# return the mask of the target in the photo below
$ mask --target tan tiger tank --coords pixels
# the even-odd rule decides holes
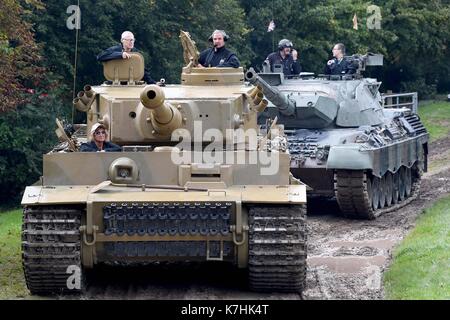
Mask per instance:
[[[270,132],[258,132],[257,111],[268,105],[244,81],[243,68],[196,68],[196,49],[188,34],[182,32],[181,36],[187,65],[181,73],[181,85],[156,86],[143,84],[144,61],[140,54],[133,53],[131,59],[110,61],[104,64],[104,74],[108,81],[99,86],[86,86],[74,101],[76,108],[87,113],[87,125],[75,125],[76,132],[68,135],[58,121],[57,135],[64,142],[43,156],[43,175],[38,183],[26,188],[22,201],[24,208],[22,239],[23,243],[23,264],[27,286],[33,294],[81,292],[83,288],[83,272],[101,263],[146,263],[154,261],[221,261],[248,269],[249,285],[252,290],[298,292],[304,287],[306,267],[306,187],[289,174],[290,159],[283,130],[273,121]],[[79,145],[87,140],[86,132],[98,121],[109,130],[109,139],[122,147],[122,152],[79,152]]]

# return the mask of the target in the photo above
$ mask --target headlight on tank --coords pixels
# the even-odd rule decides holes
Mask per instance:
[[[108,172],[110,180],[114,183],[125,184],[132,184],[137,183],[139,176],[139,171],[137,166],[134,160],[129,158],[123,157],[117,159],[113,161],[109,168]]]
[[[329,154],[330,146],[328,145],[322,147],[318,147],[316,151],[315,156],[318,162],[323,162],[327,160]]]

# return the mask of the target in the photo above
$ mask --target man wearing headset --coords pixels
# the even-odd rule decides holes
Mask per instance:
[[[130,53],[139,51],[134,47],[135,39],[133,33],[129,31],[124,31],[121,36],[121,44],[111,47],[105,50],[97,56],[97,61],[103,62],[116,59],[128,59],[131,57]],[[152,79],[148,70],[146,68],[143,79],[147,84],[157,84],[157,82]]]
[[[274,65],[278,64],[283,67],[283,72],[285,76],[295,75],[299,75],[301,71],[301,67],[298,61],[298,55],[297,51],[293,47],[292,42],[287,39],[282,39],[278,45],[278,51],[273,53],[269,54],[266,60],[270,65],[271,71],[274,72]]]
[[[209,41],[213,43],[213,47],[205,50],[201,52],[199,59],[198,67],[230,67],[237,68],[240,66],[240,62],[235,54],[229,50],[225,48],[225,43],[229,38],[225,31],[221,30],[215,30],[210,37]]]

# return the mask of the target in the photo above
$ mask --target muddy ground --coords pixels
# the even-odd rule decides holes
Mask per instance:
[[[430,163],[443,163],[431,167],[430,171],[424,174],[423,179],[418,197],[408,205],[396,211],[385,214],[373,221],[363,221],[345,220],[334,215],[332,206],[318,214],[309,214],[308,219],[308,264],[307,287],[303,294],[303,299],[383,299],[382,273],[389,265],[393,249],[414,226],[418,216],[438,199],[450,194],[450,163],[448,150],[450,150],[450,138],[433,143],[430,149]]]
[[[227,265],[213,263],[193,264],[162,264],[158,266],[129,268],[113,267],[102,267],[88,275],[88,288],[82,299],[102,299],[106,298],[119,299],[383,299],[385,294],[382,285],[382,273],[389,265],[393,248],[397,245],[413,227],[418,215],[438,199],[450,193],[450,138],[446,138],[433,143],[430,148],[430,171],[424,175],[419,196],[408,205],[397,211],[385,214],[373,221],[358,221],[345,219],[336,215],[337,207],[335,203],[309,203],[308,224],[308,261],[307,286],[302,295],[294,294],[264,294],[249,292],[246,286],[246,273]]]

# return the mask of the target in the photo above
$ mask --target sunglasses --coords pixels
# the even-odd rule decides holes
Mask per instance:
[[[97,131],[96,130],[95,135],[102,135],[100,134],[106,135],[106,132],[104,131]]]

